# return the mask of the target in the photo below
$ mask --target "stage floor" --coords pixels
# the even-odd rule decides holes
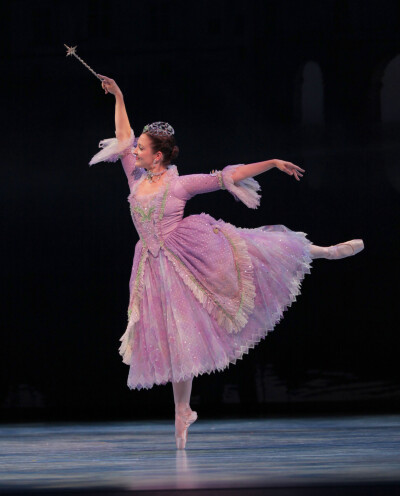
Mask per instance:
[[[140,422],[7,425],[0,426],[0,492],[7,492],[51,489],[55,490],[66,489],[117,492],[129,490],[294,487],[340,484],[368,485],[387,483],[392,487],[398,486],[400,479],[400,415],[379,415],[328,417],[203,420],[199,411],[199,419],[189,429],[188,443],[185,451],[176,451],[174,436],[174,420]]]

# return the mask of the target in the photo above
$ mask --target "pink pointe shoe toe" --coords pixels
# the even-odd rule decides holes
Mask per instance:
[[[176,445],[178,450],[185,449],[186,444],[187,440],[187,432],[190,425],[197,420],[197,412],[193,411],[188,411],[187,413],[183,412],[176,412],[175,417],[175,433]]]
[[[328,252],[327,259],[340,259],[355,255],[364,249],[364,244],[362,239],[356,239],[335,245],[328,246]]]

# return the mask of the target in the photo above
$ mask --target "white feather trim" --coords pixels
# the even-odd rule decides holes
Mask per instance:
[[[238,164],[236,165],[230,165],[222,169],[222,179],[227,190],[235,197],[236,201],[241,200],[248,208],[257,209],[260,204],[261,195],[256,192],[261,189],[260,184],[252,177],[247,178],[235,184],[232,178],[232,175],[235,170],[243,164]]]
[[[116,138],[105,139],[99,142],[99,148],[103,149],[93,156],[89,163],[91,165],[98,163],[102,161],[112,162],[116,162],[124,152],[133,146],[134,141],[135,137],[131,127],[131,133],[129,138],[125,140],[120,141]]]

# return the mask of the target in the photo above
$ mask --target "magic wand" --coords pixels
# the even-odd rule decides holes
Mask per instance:
[[[86,67],[100,80],[103,81],[103,79],[87,64],[76,54],[76,50],[77,46],[71,47],[70,47],[65,44],[63,45],[67,48],[67,52],[66,56],[73,55]]]

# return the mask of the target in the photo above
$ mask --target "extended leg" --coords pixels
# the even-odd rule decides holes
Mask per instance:
[[[364,249],[364,245],[363,240],[359,239],[355,239],[349,241],[326,247],[322,247],[317,245],[311,244],[310,250],[310,254],[313,259],[318,258],[322,258],[334,260],[335,259],[339,259],[354,255],[358,253]]]
[[[310,252],[311,256],[313,259],[322,258],[327,258],[328,252],[328,247],[324,247],[312,244],[310,248]]]

